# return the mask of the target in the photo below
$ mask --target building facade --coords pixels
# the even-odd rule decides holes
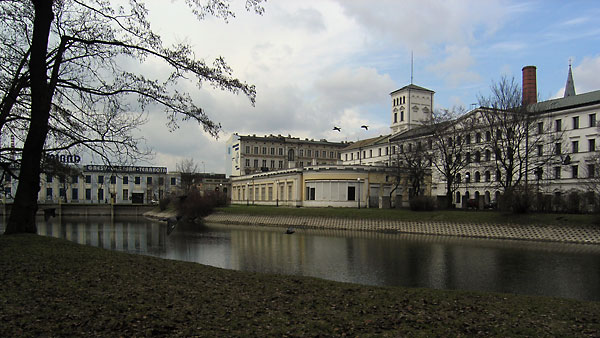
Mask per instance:
[[[228,176],[239,176],[262,172],[299,168],[312,165],[320,165],[337,164],[340,160],[340,151],[348,144],[341,142],[329,142],[325,140],[302,139],[289,136],[275,135],[262,136],[250,135],[245,136],[234,133],[227,142],[226,172]]]

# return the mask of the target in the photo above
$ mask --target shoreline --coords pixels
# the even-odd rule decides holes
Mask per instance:
[[[257,216],[241,214],[215,213],[203,218],[205,222],[222,224],[255,225],[275,227],[291,227],[311,229],[322,229],[383,232],[389,233],[431,235],[491,239],[522,240],[600,245],[600,229],[589,227],[571,227],[501,224],[483,224],[444,222],[419,222],[372,219],[329,218],[323,217],[263,215]],[[160,218],[153,214],[152,218]]]

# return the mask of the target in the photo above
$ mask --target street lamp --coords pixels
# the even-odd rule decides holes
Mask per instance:
[[[357,178],[358,186],[358,193],[357,197],[358,203],[358,209],[360,209],[360,192],[361,178]]]

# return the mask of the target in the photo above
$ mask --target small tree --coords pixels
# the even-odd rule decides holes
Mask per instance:
[[[184,193],[188,193],[194,185],[196,177],[198,173],[198,166],[195,162],[193,158],[184,159],[176,164],[176,171],[180,172],[181,176],[181,188]]]

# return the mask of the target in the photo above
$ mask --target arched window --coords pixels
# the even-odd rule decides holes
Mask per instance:
[[[394,112],[394,123],[397,123],[397,112]]]
[[[486,149],[485,152],[485,161],[490,161],[491,159],[491,151],[488,149]]]
[[[294,149],[290,149],[288,152],[288,161],[294,161],[295,159],[295,154]]]
[[[400,111],[400,121],[404,121],[404,111]]]
[[[476,183],[480,182],[481,177],[480,172],[477,171],[475,174],[475,182],[478,182]]]
[[[489,171],[487,171],[484,173],[485,181],[486,182],[490,182],[491,178],[491,175]]]
[[[456,194],[456,203],[460,203],[461,202],[460,200],[461,196],[460,192],[457,191]]]

